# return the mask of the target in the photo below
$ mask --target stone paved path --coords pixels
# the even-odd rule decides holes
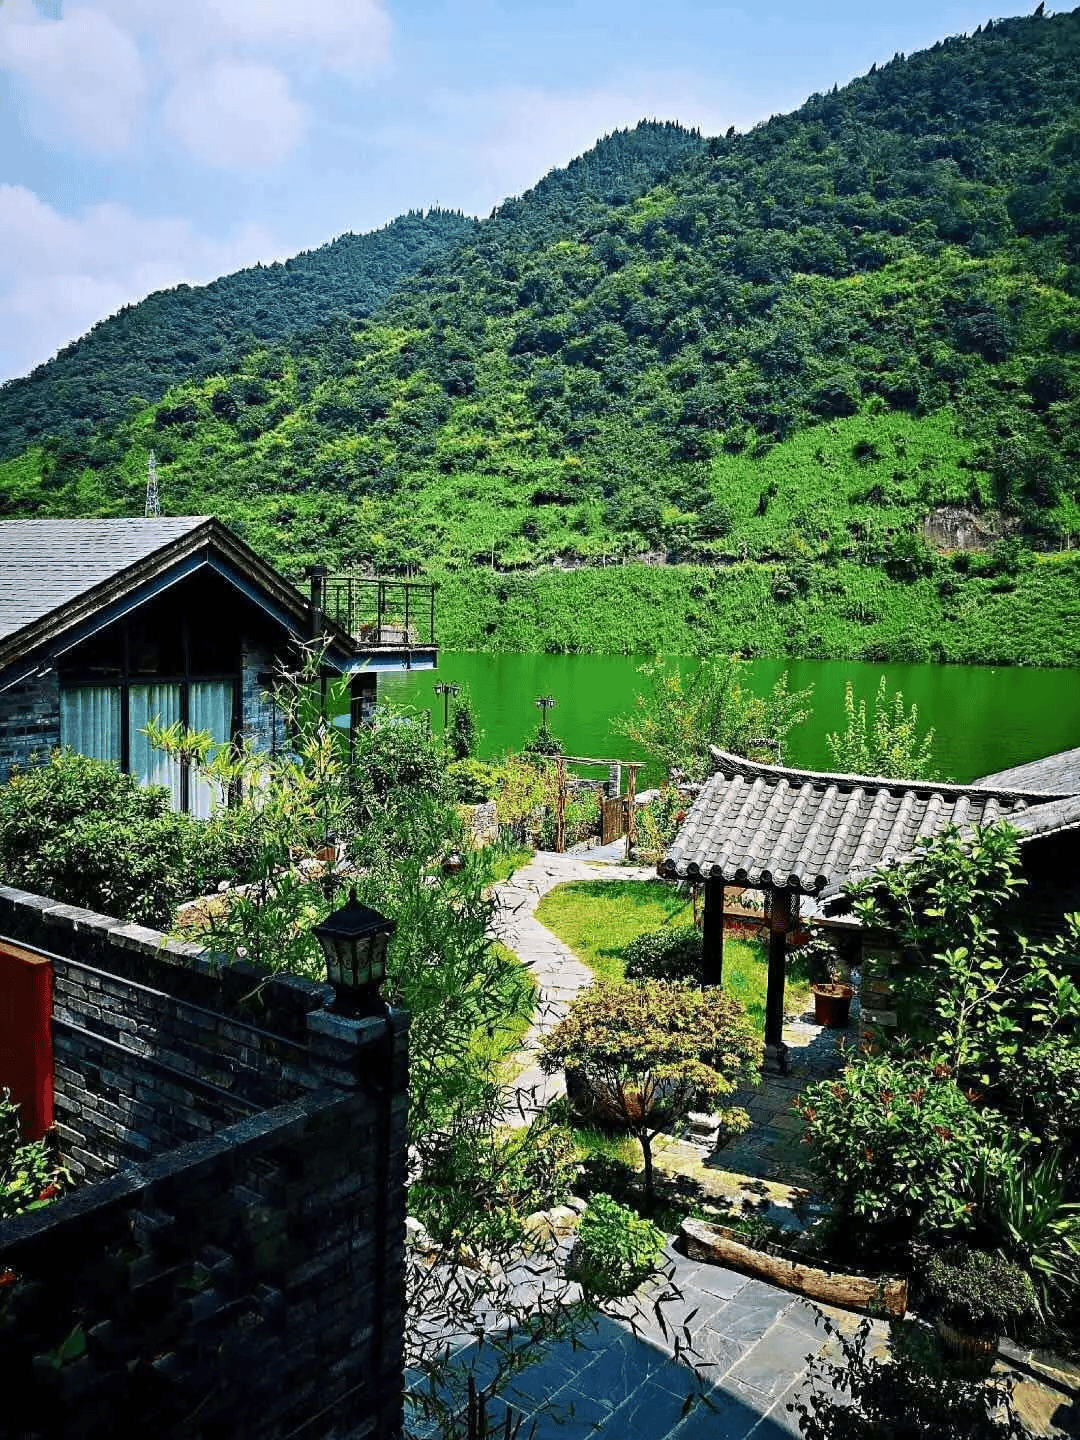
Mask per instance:
[[[597,1315],[595,1328],[548,1346],[536,1361],[508,1382],[489,1413],[500,1427],[508,1408],[514,1421],[523,1420],[520,1435],[547,1440],[744,1440],[788,1440],[800,1432],[786,1405],[806,1382],[808,1358],[830,1343],[809,1306],[796,1296],[724,1268],[688,1260],[669,1247],[666,1256],[678,1298],[667,1285],[646,1287],[638,1299],[621,1303],[623,1314]],[[452,1363],[458,1388],[470,1372],[480,1386],[492,1378],[496,1361],[491,1345],[466,1342],[455,1352]],[[418,1438],[441,1433],[413,1414],[410,1433]],[[671,1298],[661,1305],[668,1333],[659,1325],[651,1304],[665,1290]],[[831,1310],[832,1318],[848,1332],[855,1328],[857,1317]],[[676,1359],[673,1334],[694,1353]]]
[[[563,1075],[544,1076],[536,1060],[537,1041],[561,1019],[574,995],[593,980],[590,971],[572,952],[535,918],[534,911],[542,896],[559,884],[579,880],[644,880],[656,878],[654,868],[617,863],[623,847],[621,843],[581,854],[537,853],[533,860],[506,882],[494,888],[498,904],[493,927],[493,936],[515,952],[532,974],[539,988],[536,1019],[516,1060],[518,1073],[504,1118],[505,1124],[525,1126],[549,1101],[564,1092]]]

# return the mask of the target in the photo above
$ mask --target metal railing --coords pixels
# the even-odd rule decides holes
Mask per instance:
[[[361,644],[376,647],[423,647],[436,645],[435,610],[435,585],[431,583],[348,576],[327,576],[324,582],[323,604],[326,615]]]

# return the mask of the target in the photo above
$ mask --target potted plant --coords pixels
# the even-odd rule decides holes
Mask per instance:
[[[1035,1313],[1036,1297],[1030,1276],[1019,1265],[999,1253],[958,1247],[930,1256],[924,1276],[924,1290],[934,1313],[935,1325],[947,1351],[963,1361],[990,1368],[1002,1334],[1012,1325]]]
[[[813,984],[811,988],[814,997],[815,1019],[817,1024],[829,1028],[846,1028],[849,1022],[851,1001],[854,993],[853,986],[845,982],[830,981]]]
[[[851,1000],[855,990],[850,981],[850,969],[829,937],[819,933],[802,947],[802,955],[814,980],[810,987],[814,997],[815,1019],[818,1024],[828,1028],[846,1028],[849,1022]]]

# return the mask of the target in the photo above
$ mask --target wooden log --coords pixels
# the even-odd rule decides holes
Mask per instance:
[[[742,1244],[734,1230],[687,1218],[682,1222],[681,1229],[689,1258],[716,1262],[818,1301],[844,1308],[903,1317],[908,1304],[908,1281],[901,1277],[871,1277],[835,1271],[808,1263],[806,1257],[777,1245],[755,1248]]]

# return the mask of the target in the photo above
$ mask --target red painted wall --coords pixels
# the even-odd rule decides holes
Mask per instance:
[[[50,960],[0,939],[0,1088],[7,1088],[20,1106],[20,1120],[24,1139],[38,1140],[53,1122],[53,1067],[51,1022],[52,1002],[52,966]]]

